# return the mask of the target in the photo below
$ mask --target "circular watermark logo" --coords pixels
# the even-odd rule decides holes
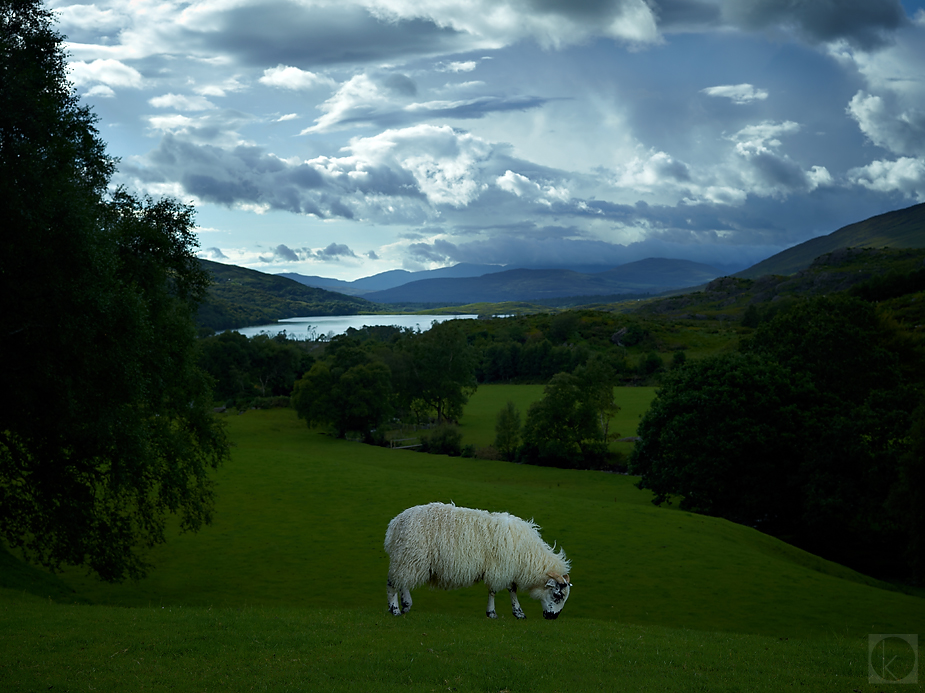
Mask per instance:
[[[869,683],[874,684],[918,684],[918,634],[869,634]]]

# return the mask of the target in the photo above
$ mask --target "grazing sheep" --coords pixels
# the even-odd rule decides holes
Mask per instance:
[[[424,583],[447,590],[466,587],[482,580],[489,589],[487,617],[497,618],[494,600],[496,592],[506,588],[510,593],[513,615],[521,620],[525,617],[516,595],[518,589],[527,590],[532,598],[540,600],[546,620],[557,618],[569,595],[571,585],[568,573],[570,565],[562,549],[557,554],[540,538],[537,525],[506,513],[495,513],[440,503],[410,507],[389,522],[384,545],[390,559],[387,588],[389,611],[394,615],[406,614],[412,606],[411,590]]]

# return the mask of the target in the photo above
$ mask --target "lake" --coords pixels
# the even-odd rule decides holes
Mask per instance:
[[[364,326],[379,326],[383,325],[417,329],[424,331],[430,328],[434,321],[440,322],[453,319],[476,319],[477,315],[365,315],[319,316],[284,319],[277,323],[241,328],[234,330],[250,338],[263,333],[273,337],[285,331],[289,339],[305,339],[326,336],[331,337],[345,333],[350,328],[360,329]]]

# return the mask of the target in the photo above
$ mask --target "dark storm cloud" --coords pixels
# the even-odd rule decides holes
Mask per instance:
[[[325,261],[337,261],[344,257],[351,258],[357,258],[356,254],[345,244],[332,243],[325,248],[316,252],[315,257],[320,260]]]
[[[179,180],[186,191],[205,201],[226,205],[239,203],[266,204],[272,208],[298,213],[325,216],[314,200],[306,197],[305,191],[321,189],[325,186],[322,176],[316,169],[305,164],[291,165],[257,147],[241,146],[228,150],[213,146],[196,144],[169,134],[164,136],[158,148],[148,156],[153,168],[169,179]]]
[[[445,253],[435,247],[425,248],[418,247],[408,252],[411,262],[469,263],[476,264],[502,264],[507,266],[539,269],[546,268],[578,268],[584,271],[600,271],[630,262],[656,257],[684,259],[711,264],[722,272],[729,273],[743,269],[783,248],[777,247],[724,246],[704,243],[694,244],[689,241],[654,238],[626,245],[599,240],[548,237],[543,239],[498,236],[492,238],[444,247]]]
[[[651,4],[658,19],[660,27],[666,30],[680,30],[715,26],[721,24],[721,10],[714,2],[694,0],[655,0]]]
[[[361,176],[352,176],[349,168],[322,171],[319,167],[331,161],[294,163],[282,160],[259,147],[241,146],[228,150],[206,144],[197,144],[168,133],[147,157],[148,167],[140,167],[131,163],[122,166],[122,172],[145,182],[179,181],[186,192],[208,202],[229,206],[242,204],[263,205],[275,210],[326,217],[354,218],[356,213],[352,206],[363,201],[366,194],[413,198],[423,198],[413,177],[405,171],[387,166],[366,165]]]
[[[411,78],[404,74],[398,73],[393,73],[382,78],[381,82],[388,90],[396,94],[407,97],[411,97],[416,96],[418,92],[416,83]]]
[[[206,259],[217,261],[224,260],[228,260],[227,256],[217,247],[211,247],[207,248],[200,252],[200,256]]]
[[[296,262],[300,259],[297,253],[283,244],[279,244],[274,251],[275,257],[284,261],[289,261]]]
[[[440,239],[432,243],[419,243],[411,244],[408,248],[408,254],[413,260],[417,261],[442,263],[447,262],[459,262],[456,258],[458,253],[458,249],[456,245],[450,242]]]
[[[419,19],[388,21],[378,19],[362,8],[346,5],[311,7],[281,0],[255,5],[242,5],[228,9],[212,17],[216,29],[198,34],[197,39],[205,48],[233,55],[241,62],[260,67],[270,66],[282,63],[308,69],[314,66],[372,63],[416,55],[444,53],[467,48],[466,38],[457,32]]]
[[[776,155],[772,152],[764,151],[750,157],[749,162],[763,184],[770,188],[785,191],[802,191],[810,186],[810,182],[806,173],[797,163],[788,158]]]
[[[302,134],[346,129],[357,125],[372,126],[383,129],[402,127],[422,122],[446,119],[479,119],[493,113],[537,109],[556,99],[529,95],[502,95],[494,94],[470,96],[459,98],[438,98],[419,97],[418,85],[405,74],[374,71],[356,75],[340,85],[337,91],[320,107],[325,114],[316,119],[315,124],[305,129]]]
[[[541,107],[555,99],[524,95],[514,95],[510,96],[487,96],[453,102],[436,102],[420,104],[405,112],[428,119],[435,118],[455,118],[466,119],[481,118],[491,113],[510,111],[524,111]]]
[[[731,25],[748,30],[762,30],[780,28],[793,30],[805,40],[811,43],[822,43],[844,40],[862,49],[874,49],[890,43],[889,34],[909,23],[900,0],[815,0],[804,2],[794,2],[790,0],[724,0],[723,5],[723,16]]]

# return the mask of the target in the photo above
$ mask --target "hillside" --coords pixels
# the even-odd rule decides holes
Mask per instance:
[[[567,270],[513,269],[477,277],[420,280],[387,290],[366,294],[367,299],[384,303],[425,301],[437,303],[466,303],[539,300],[568,296],[584,296],[657,293],[673,288],[705,283],[720,274],[716,269],[707,265],[688,261],[650,258],[620,266],[603,272],[588,274]]]
[[[66,569],[60,580],[96,604],[142,607],[155,603],[187,607],[363,608],[393,622],[385,612],[385,579],[389,562],[381,544],[387,521],[408,506],[437,499],[534,518],[543,526],[543,537],[564,546],[573,563],[576,592],[558,622],[605,620],[641,625],[797,637],[824,637],[833,632],[862,638],[869,632],[914,632],[913,623],[922,623],[925,603],[870,578],[787,545],[750,528],[723,520],[651,505],[649,492],[636,489],[634,477],[415,453],[356,444],[311,432],[292,410],[271,410],[224,417],[234,444],[232,459],[215,474],[220,487],[214,525],[198,533],[176,536],[151,552],[157,568],[145,581],[115,585],[100,584],[78,569]],[[454,592],[415,590],[411,621],[437,614],[454,615],[484,624],[485,589],[481,586]],[[496,402],[516,398],[517,387],[503,386],[468,405],[461,421],[494,419]],[[323,602],[304,585],[317,570],[318,555],[337,578],[326,585]],[[523,598],[529,621],[543,622],[536,601]],[[462,424],[466,437],[474,422]]]
[[[250,325],[264,324],[291,317],[329,315],[346,315],[375,311],[377,307],[366,300],[300,284],[292,280],[236,266],[200,260],[204,267],[211,272],[216,281],[210,289],[208,299],[202,304],[196,318],[197,326],[214,330],[233,329]]]
[[[779,253],[733,276],[746,279],[756,279],[765,275],[789,275],[809,267],[816,258],[839,249],[848,247],[893,248],[925,248],[925,203],[880,215],[846,226],[827,235],[815,238]]]
[[[909,275],[925,267],[925,249],[871,248],[842,248],[819,256],[808,267],[788,276],[768,274],[752,279],[738,276],[717,278],[700,289],[683,294],[648,301],[637,309],[640,314],[661,315],[677,319],[720,319],[737,318],[750,306],[781,305],[782,300],[846,291],[873,278],[897,275]],[[922,289],[910,287],[906,291],[913,293]],[[895,317],[900,317],[909,311],[905,309]],[[915,322],[914,314],[910,313],[910,322]]]

